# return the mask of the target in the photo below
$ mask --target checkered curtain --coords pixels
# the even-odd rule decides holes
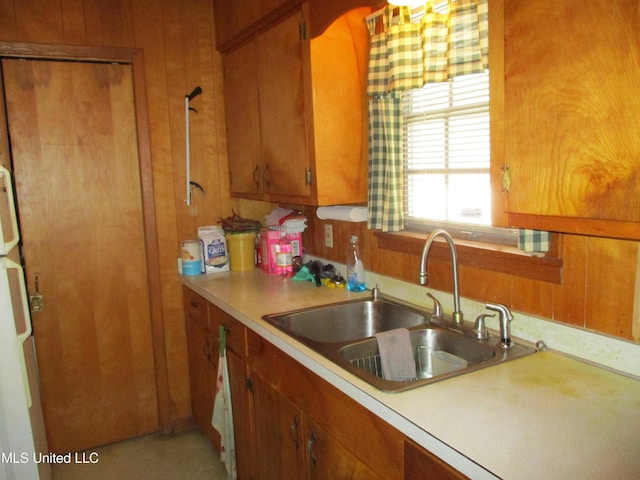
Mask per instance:
[[[386,231],[398,231],[404,229],[403,206],[402,118],[401,91],[419,87],[427,83],[444,82],[461,75],[483,72],[488,66],[488,0],[449,0],[448,14],[433,12],[433,0],[428,0],[424,6],[424,14],[419,21],[412,21],[409,7],[385,7],[380,14],[366,19],[371,39],[367,91],[369,98],[369,217],[368,228]],[[519,236],[519,248],[528,253],[543,254],[549,250],[550,236],[548,232],[522,229]]]
[[[404,229],[403,201],[402,114],[401,92],[390,92],[389,94],[372,97],[369,101],[369,142],[368,199],[369,211],[368,226],[372,229],[379,229],[383,231],[398,231]]]
[[[380,15],[366,20],[371,39],[367,92],[369,97],[369,228],[385,231],[398,231],[404,228],[402,205],[403,172],[402,163],[402,108],[400,100],[401,91],[421,87],[426,83],[445,81],[459,75],[483,72],[488,66],[488,0],[449,0],[449,14],[433,13],[432,1],[426,2],[424,9],[425,15],[417,22],[412,22],[409,7],[385,7]]]
[[[543,256],[550,248],[551,236],[550,232],[526,229],[519,229],[518,248],[526,253],[536,256]]]

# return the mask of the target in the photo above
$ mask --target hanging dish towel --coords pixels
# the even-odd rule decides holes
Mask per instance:
[[[233,480],[237,479],[233,417],[228,370],[226,358],[226,334],[223,326],[220,326],[219,334],[220,344],[220,352],[216,384],[216,391],[212,416],[212,426],[220,433],[221,439],[221,445],[220,458],[227,472],[227,480]]]
[[[400,381],[404,381],[416,378],[416,367],[409,332],[405,327],[375,334],[377,340],[380,356],[382,371],[384,378],[388,380]]]

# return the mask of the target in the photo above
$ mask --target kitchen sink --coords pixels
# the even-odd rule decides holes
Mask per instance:
[[[488,339],[477,339],[472,325],[454,323],[446,318],[437,321],[431,320],[429,313],[386,297],[378,299],[362,299],[279,314],[265,315],[263,319],[356,376],[382,391],[400,392],[460,375],[535,353],[535,348],[514,342],[510,348],[501,347],[499,335],[490,335]],[[399,328],[408,328],[417,376],[413,379],[398,381],[385,379],[382,373],[379,348],[374,334]]]
[[[358,340],[372,336],[377,333],[394,329],[424,326],[426,322],[425,314],[411,309],[398,303],[384,299],[375,300],[365,299],[317,307],[263,317],[269,322],[292,336],[321,343],[334,343]]]

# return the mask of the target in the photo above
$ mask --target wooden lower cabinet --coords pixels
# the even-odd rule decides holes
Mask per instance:
[[[261,337],[248,331],[248,362],[252,388],[254,422],[256,479],[294,478],[299,479],[402,479],[402,467],[403,438],[402,434]]]
[[[185,306],[191,382],[193,415],[198,425],[219,449],[219,436],[211,425],[218,357],[218,337],[214,334],[221,325],[226,329],[227,354],[234,419],[238,480],[339,480],[343,479],[358,480],[380,479],[392,480],[434,479],[459,480],[467,477],[407,438],[403,434],[214,305],[208,303],[202,308],[203,299],[185,287]]]
[[[247,392],[246,337],[246,327],[217,307],[209,303],[202,297],[185,287],[183,296],[184,302],[188,349],[192,412],[196,425],[208,438],[216,449],[220,450],[220,434],[211,426],[219,358],[219,339],[218,334],[220,326],[224,327],[226,334],[226,356],[230,382],[230,388],[233,408],[237,466],[239,480],[251,478],[252,457],[250,399]]]
[[[357,456],[354,448],[343,445],[325,429],[305,416],[304,426],[305,438],[305,454],[307,478],[312,479],[342,479],[363,480],[384,478],[376,474],[361,460]]]
[[[404,480],[424,480],[428,479],[447,480],[461,480],[469,478],[458,471],[422,447],[407,439],[405,442],[404,461]]]
[[[204,299],[190,290],[185,288],[183,297],[184,303],[190,380],[192,415],[197,426],[209,439],[216,449],[220,449],[220,437],[217,431],[211,426],[211,421],[215,390],[215,380],[218,367],[218,360],[219,354],[217,337],[211,333],[208,308],[208,302]]]
[[[243,480],[253,478],[251,473],[253,453],[250,398],[247,391],[247,368],[245,358],[235,353],[233,350],[227,349],[227,356],[233,412],[236,453],[237,476],[238,480]]]
[[[282,479],[298,480],[303,479],[341,479],[364,480],[382,478],[370,470],[348,447],[342,444],[324,428],[301,409],[275,390],[269,383],[258,375],[254,375],[252,379],[253,387],[254,411],[256,419],[255,437],[256,445],[256,478],[261,480]]]
[[[259,375],[252,375],[253,412],[255,417],[256,471],[255,479],[267,479],[298,480],[304,478],[303,458],[304,452],[304,443],[302,420],[302,411],[280,394],[265,380]]]

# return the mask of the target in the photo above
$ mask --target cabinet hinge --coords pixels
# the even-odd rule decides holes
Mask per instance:
[[[305,184],[307,185],[311,185],[312,183],[312,173],[310,169],[309,168],[305,168]]]
[[[502,173],[502,192],[510,195],[511,183],[510,166],[504,165],[501,167]]]
[[[305,21],[301,21],[299,24],[299,40],[301,41],[306,40],[306,23]]]

